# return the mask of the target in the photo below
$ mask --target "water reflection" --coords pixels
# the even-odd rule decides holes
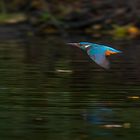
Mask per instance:
[[[110,139],[114,138],[127,139],[139,139],[140,128],[139,121],[140,114],[139,110],[140,104],[139,96],[140,88],[140,78],[139,74],[140,64],[138,57],[139,53],[139,41],[123,43],[121,42],[112,42],[112,46],[116,46],[116,48],[123,50],[124,54],[120,57],[116,56],[111,57],[112,67],[108,72],[104,70],[90,60],[87,55],[76,48],[68,47],[62,39],[56,36],[53,36],[45,39],[37,38],[31,38],[25,41],[19,39],[11,41],[2,41],[0,45],[0,78],[1,76],[0,85],[0,122],[1,126],[0,131],[0,138],[6,140],[26,139],[45,140],[43,139],[51,140],[55,139],[62,140],[75,140]],[[103,40],[99,42],[106,42]],[[108,42],[109,45],[110,40]]]

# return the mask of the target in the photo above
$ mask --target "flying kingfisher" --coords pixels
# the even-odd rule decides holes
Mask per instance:
[[[97,64],[106,69],[109,69],[109,62],[106,56],[108,56],[112,54],[122,53],[121,52],[121,51],[115,49],[105,45],[96,44],[94,43],[85,42],[82,42],[78,43],[68,43],[68,45],[72,45],[78,47],[87,52],[87,53],[93,61],[95,61]]]

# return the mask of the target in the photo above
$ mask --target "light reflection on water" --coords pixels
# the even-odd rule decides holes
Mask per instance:
[[[25,42],[20,40],[6,41],[1,41],[0,48],[0,110],[0,138],[6,140],[12,140],[20,139],[27,140],[31,139],[38,140],[58,140],[71,140],[116,139],[121,139],[125,140],[132,139],[139,139],[140,127],[139,123],[140,114],[139,110],[140,104],[140,77],[139,73],[140,69],[139,52],[139,43],[137,40],[135,44],[131,42],[123,43],[112,43],[112,45],[117,47],[123,51],[123,55],[117,55],[110,58],[111,62],[111,69],[107,71],[101,68],[91,61],[85,53],[78,49],[66,46],[63,40],[58,37],[51,37],[47,39],[30,39]]]

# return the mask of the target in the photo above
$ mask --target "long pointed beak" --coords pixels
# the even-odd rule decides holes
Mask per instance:
[[[69,45],[73,46],[80,47],[79,43],[66,43]]]

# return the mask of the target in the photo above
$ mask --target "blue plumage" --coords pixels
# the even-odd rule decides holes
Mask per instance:
[[[85,42],[81,42],[79,43],[68,43],[69,45],[73,45],[78,47],[86,51],[87,53],[93,61],[94,61],[99,65],[104,68],[108,69],[109,67],[109,62],[107,58],[105,57],[110,55],[112,54],[121,53],[121,51],[115,49],[108,46],[96,44],[94,43]]]

